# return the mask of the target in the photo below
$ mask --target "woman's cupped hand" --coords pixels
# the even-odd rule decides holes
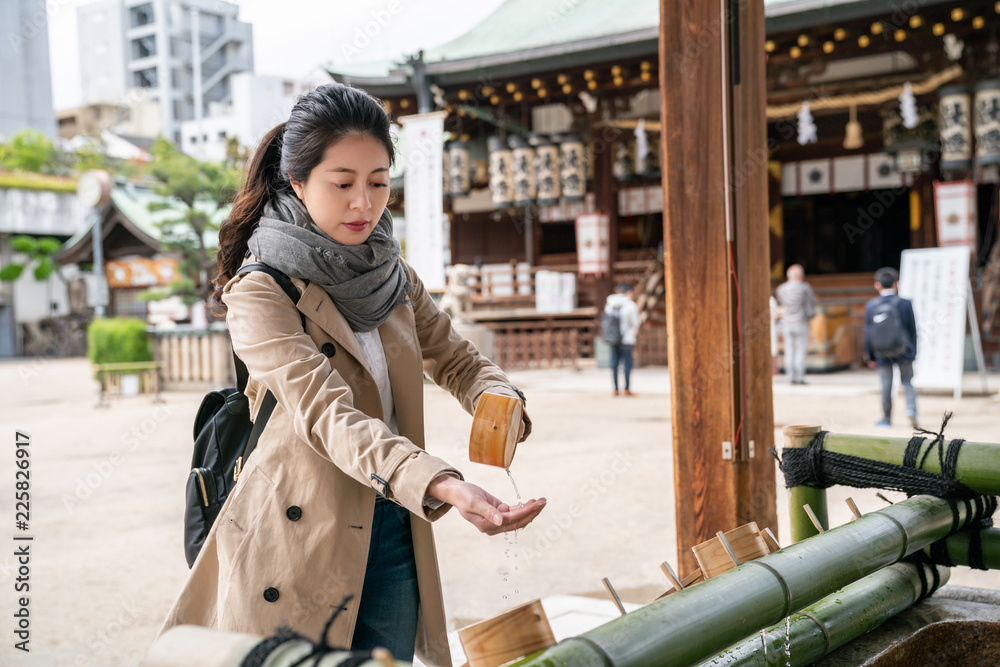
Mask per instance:
[[[509,505],[478,486],[449,475],[442,475],[431,482],[428,491],[430,495],[455,507],[463,517],[481,531],[489,536],[522,528],[531,522],[545,508],[546,498],[532,499],[515,506]]]

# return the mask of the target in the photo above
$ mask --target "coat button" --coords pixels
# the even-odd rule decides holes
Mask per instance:
[[[266,601],[270,602],[274,602],[279,598],[279,593],[277,589],[273,587],[269,587],[263,592],[263,596]]]
[[[329,358],[334,356],[336,352],[335,346],[331,343],[327,342],[322,345],[321,350],[323,354]]]
[[[287,518],[292,521],[297,521],[301,518],[302,512],[299,506],[293,505],[287,508],[286,513]]]

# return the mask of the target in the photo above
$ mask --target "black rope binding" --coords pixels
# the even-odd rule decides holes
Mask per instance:
[[[896,465],[828,451],[823,448],[826,431],[820,431],[806,448],[783,448],[780,458],[773,447],[771,452],[779,462],[779,467],[784,475],[787,488],[804,485],[816,488],[827,488],[834,485],[844,485],[859,488],[879,488],[899,491],[911,495],[926,494],[948,499],[967,499],[976,497],[972,490],[955,478],[957,462],[963,439],[953,439],[945,448],[943,432],[953,414],[949,412],[944,415],[941,428],[938,432],[922,430],[919,432],[935,437],[919,457],[926,437],[918,435],[911,438],[904,453],[903,465]],[[937,448],[942,475],[921,469],[931,450]],[[953,507],[954,520],[958,523],[958,509]]]
[[[327,638],[329,631],[338,615],[345,609],[348,602],[353,599],[353,595],[347,594],[333,610],[323,629],[318,642],[314,642],[284,626],[277,629],[275,634],[262,640],[246,655],[239,667],[262,667],[270,655],[280,646],[288,642],[301,640],[309,643],[312,647],[311,651],[294,663],[291,667],[299,667],[305,664],[308,660],[313,659],[312,666],[316,667],[324,657],[331,653],[338,652],[346,652],[350,650],[329,645]],[[339,663],[339,667],[357,667],[372,659],[371,651],[353,651],[345,660]]]
[[[940,584],[940,574],[934,563],[922,550],[919,550],[904,558],[903,561],[911,563],[915,566],[921,585],[921,590],[913,604],[919,603],[934,593],[938,588]],[[930,569],[932,576],[932,580],[928,582],[925,566]]]
[[[968,549],[968,566],[974,569],[987,570],[988,568],[983,561],[982,544],[982,531],[993,526],[993,518],[984,518],[979,521],[977,526],[970,530],[970,539]]]
[[[969,532],[967,563],[963,563],[974,569],[984,570],[988,569],[983,558],[982,539],[982,531],[992,527],[994,523],[992,516],[997,508],[997,498],[992,496],[985,496],[963,501],[966,507],[966,519],[958,530],[953,530],[951,534],[958,532]],[[930,545],[929,556],[931,561],[938,564],[951,567],[956,565],[948,552],[945,538]]]

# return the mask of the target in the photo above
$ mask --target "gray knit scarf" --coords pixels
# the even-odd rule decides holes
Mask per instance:
[[[314,223],[303,203],[289,189],[276,193],[265,206],[262,217],[248,242],[249,249],[258,260],[289,275],[322,286],[354,331],[367,332],[375,329],[387,320],[394,308],[406,299],[408,281],[400,261],[400,246],[392,233],[392,219],[388,210],[384,211],[375,228],[365,243],[353,246],[337,243]]]

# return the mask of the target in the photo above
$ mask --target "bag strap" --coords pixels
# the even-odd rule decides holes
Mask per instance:
[[[237,465],[236,475],[238,476],[243,463],[248,459],[255,447],[276,405],[276,399],[271,391],[267,390],[241,457]],[[251,262],[240,267],[236,274],[241,275],[254,271],[261,271],[271,276],[287,295],[293,304],[297,304],[300,297],[300,292],[288,277],[282,272],[261,262]],[[239,392],[244,393],[249,380],[248,369],[233,349],[233,357],[235,365]],[[300,313],[303,324],[305,327],[305,315]]]
[[[297,304],[300,297],[299,291],[289,277],[281,271],[270,266],[262,262],[253,262],[242,265],[234,275],[242,275],[254,271],[260,271],[268,274],[275,280],[294,304]]]
[[[266,273],[272,277],[287,295],[293,304],[297,304],[300,297],[300,292],[288,277],[282,272],[262,262],[251,262],[240,267],[235,275],[241,275],[255,271],[260,271]],[[249,380],[248,370],[242,360],[232,351],[236,373],[237,385],[240,392],[244,393]],[[300,314],[304,327],[305,323],[305,314]]]
[[[238,464],[237,475],[238,477],[238,471],[247,460],[255,448],[258,441],[276,405],[276,399],[271,391],[267,390],[261,406],[244,449],[240,462]]]

